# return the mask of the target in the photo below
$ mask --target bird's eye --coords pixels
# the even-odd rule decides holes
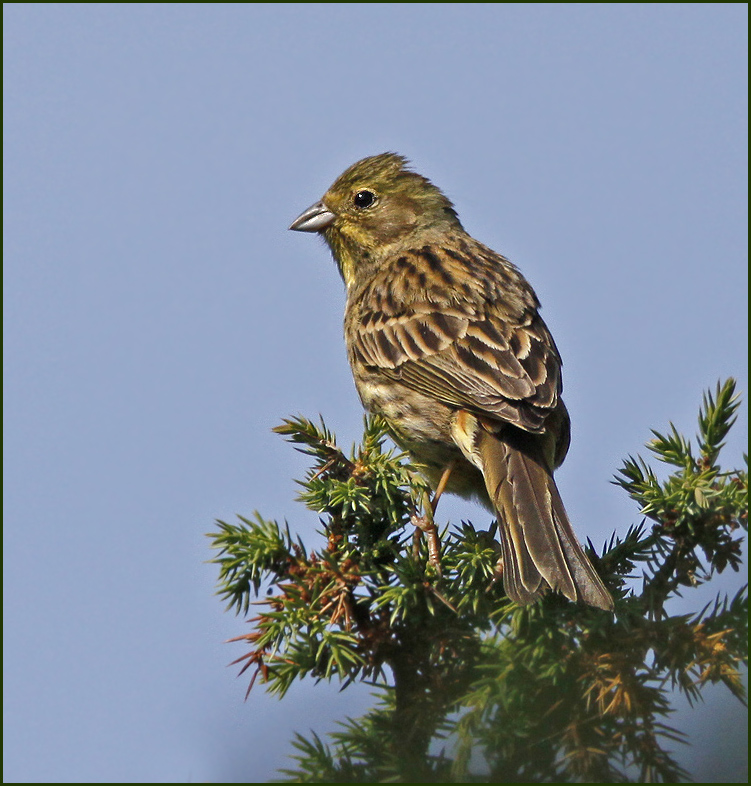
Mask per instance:
[[[355,193],[354,198],[354,203],[357,208],[362,209],[368,208],[374,204],[376,198],[374,193],[368,190],[362,190]]]

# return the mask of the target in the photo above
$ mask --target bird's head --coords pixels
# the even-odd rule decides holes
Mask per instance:
[[[350,167],[335,181],[321,200],[302,213],[289,228],[293,230],[320,233],[328,244],[348,288],[361,281],[386,257],[399,251],[400,247],[420,241],[422,233],[444,232],[448,229],[462,229],[451,201],[426,178],[410,170],[406,159],[394,153],[385,153],[363,159]]]

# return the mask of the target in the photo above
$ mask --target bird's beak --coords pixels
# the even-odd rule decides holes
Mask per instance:
[[[291,230],[309,232],[317,232],[322,230],[331,224],[335,218],[335,214],[328,209],[322,201],[313,205],[300,214],[292,223],[289,228]]]

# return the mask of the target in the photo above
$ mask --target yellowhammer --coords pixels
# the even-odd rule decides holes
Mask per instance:
[[[574,535],[553,477],[553,470],[562,463],[569,445],[569,416],[561,398],[561,357],[539,311],[539,302],[532,288],[512,263],[466,234],[450,200],[426,178],[410,170],[404,157],[388,153],[363,159],[342,173],[320,201],[301,214],[289,227],[294,230],[320,233],[329,245],[348,290],[343,330],[356,385],[365,408],[386,418],[396,442],[413,456],[435,488],[443,480],[447,491],[478,499],[496,513],[499,522],[504,588],[509,597],[522,605],[534,601],[549,587],[574,600],[612,610],[613,600]]]

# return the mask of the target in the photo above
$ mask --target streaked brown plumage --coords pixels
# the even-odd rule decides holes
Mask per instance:
[[[561,397],[561,358],[540,313],[537,296],[514,264],[466,234],[450,201],[429,180],[409,170],[405,158],[389,153],[364,159],[343,172],[320,201],[299,216],[290,229],[319,232],[329,244],[348,290],[344,326],[349,358],[364,407],[385,417],[397,442],[412,455],[435,487],[447,467],[453,466],[446,491],[478,499],[497,513],[502,551],[504,587],[509,597],[520,603],[531,603],[549,587],[572,599],[610,610],[613,601],[582,549],[572,529],[553,478],[553,470],[563,461],[569,445],[569,418]]]

